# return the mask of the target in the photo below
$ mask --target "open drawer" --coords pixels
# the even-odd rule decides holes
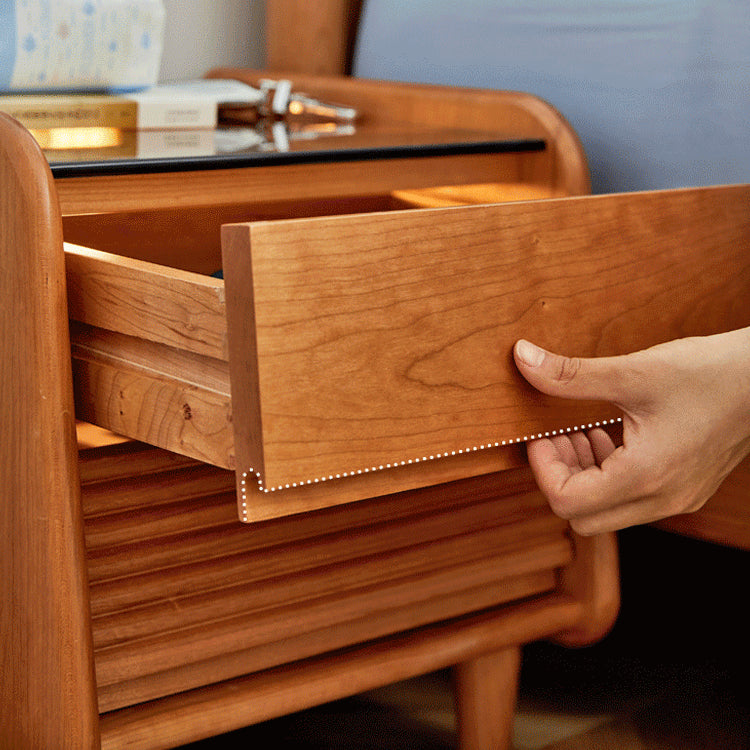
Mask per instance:
[[[236,471],[241,519],[263,519],[508,468],[522,460],[521,444],[534,436],[618,419],[611,405],[565,402],[535,394],[514,370],[510,348],[522,336],[554,350],[590,357],[623,353],[681,336],[709,334],[750,324],[750,186],[727,187],[407,210],[418,201],[413,195],[393,195],[337,207],[339,215],[243,222],[240,207],[222,209],[203,230],[200,211],[170,212],[174,235],[205,239],[207,255],[186,271],[163,244],[170,231],[156,221],[142,223],[132,232],[141,258],[66,245],[77,416],[118,433]],[[144,250],[154,232],[154,264]],[[217,221],[221,221],[222,260],[218,256]],[[224,279],[207,275],[222,266]]]

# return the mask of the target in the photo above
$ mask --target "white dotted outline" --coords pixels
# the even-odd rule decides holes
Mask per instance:
[[[577,426],[564,428],[507,440],[493,441],[476,446],[423,456],[397,462],[382,464],[301,481],[287,483],[273,487],[265,487],[261,473],[251,468],[242,473],[240,481],[240,507],[243,520],[247,520],[248,510],[247,483],[253,481],[253,475],[261,492],[268,493],[304,486],[316,484],[327,481],[375,472],[386,469],[395,468],[463,454],[467,454],[491,448],[502,447],[548,437],[570,433],[622,422],[622,417],[594,422]]]

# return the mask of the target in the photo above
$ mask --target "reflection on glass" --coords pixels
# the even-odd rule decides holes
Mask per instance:
[[[107,127],[96,127],[35,129],[30,131],[51,163],[83,161],[104,161],[116,159],[163,159],[261,152],[285,153],[293,149],[295,142],[311,141],[327,137],[355,135],[355,125],[326,122],[290,123],[277,120],[260,122],[254,127],[226,127],[213,130],[125,130]]]
[[[112,127],[61,127],[59,128],[37,129],[30,129],[31,134],[43,150],[67,150],[107,148],[122,145],[126,138],[123,130]]]

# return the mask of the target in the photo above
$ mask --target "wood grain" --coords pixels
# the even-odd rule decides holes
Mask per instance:
[[[512,746],[512,732],[521,659],[521,647],[513,646],[487,653],[461,663],[454,668],[455,693],[459,747],[463,750],[509,750]]]
[[[471,659],[486,651],[514,645],[528,638],[536,639],[563,628],[578,615],[578,605],[568,597],[551,596],[508,610],[492,610],[454,623],[440,624],[380,642],[360,650],[327,655],[310,661],[247,677],[102,716],[102,748],[117,748],[127,741],[129,747],[153,750],[173,746],[174,742],[186,742],[212,736],[216,733],[287,713]]]
[[[225,468],[234,468],[234,452],[231,399],[227,363],[180,349],[125,335],[73,323],[71,330],[76,416],[120,434]]]
[[[66,243],[65,256],[70,318],[82,323],[160,343],[213,358],[226,360],[226,332],[224,286],[220,279]]]
[[[99,737],[81,513],[68,337],[61,221],[49,168],[32,137],[14,121],[0,113],[0,338],[4,350],[0,362],[0,530],[3,542],[0,548],[0,653],[2,660],[0,695],[0,744],[10,748],[95,748]]]
[[[237,463],[260,472],[266,487],[278,487],[518,438],[614,415],[609,407],[559,401],[533,394],[516,373],[509,354],[514,340],[523,336],[564,353],[593,356],[622,353],[681,336],[707,334],[749,324],[750,312],[743,302],[750,276],[750,188],[735,187],[638,194],[225,226],[225,270]],[[425,484],[434,463],[426,462]]]
[[[266,0],[266,64],[269,70],[300,71],[324,74],[340,74],[350,72],[353,46],[362,0],[316,0],[290,3],[286,0]]]
[[[546,151],[535,156],[523,155],[517,161],[524,182],[548,185],[559,195],[581,195],[591,191],[586,157],[576,133],[558,111],[542,100],[528,93],[378,81],[331,76],[323,77],[295,72],[291,77],[296,88],[324,100],[345,103],[356,108],[362,124],[408,125],[431,129],[436,127],[455,128],[470,127],[480,131],[543,138],[547,144]],[[256,84],[260,73],[236,68],[221,68],[210,72],[209,77],[228,77]],[[449,179],[441,184],[466,184],[473,181],[465,178],[460,180]],[[366,183],[378,177],[368,173]]]

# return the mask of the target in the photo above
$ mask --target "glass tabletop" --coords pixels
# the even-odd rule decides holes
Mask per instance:
[[[385,128],[381,125],[320,122],[290,124],[282,120],[250,127],[236,126],[202,130],[128,131],[111,128],[63,128],[33,133],[45,153],[55,177],[66,177],[223,169],[271,165],[426,157],[443,155],[539,151],[545,148],[545,141],[504,132],[439,128],[429,129],[395,125]]]

